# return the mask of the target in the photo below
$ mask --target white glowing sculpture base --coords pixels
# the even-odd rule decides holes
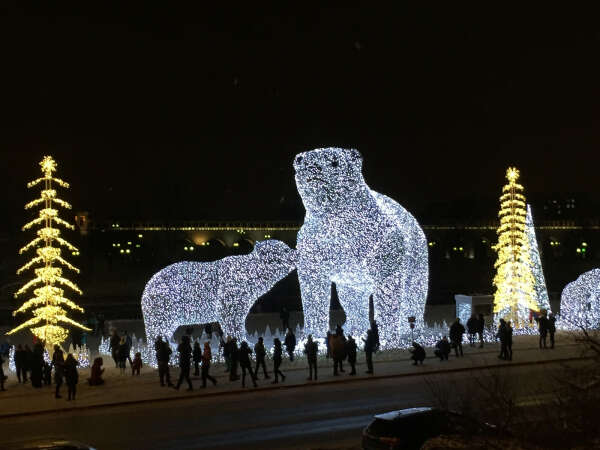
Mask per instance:
[[[288,247],[285,243],[274,240],[258,241],[252,253],[245,255],[227,257],[213,262],[183,262],[170,265],[154,275],[145,287],[142,298],[142,305],[147,341],[152,344],[158,335],[170,339],[177,328],[182,325],[203,324],[216,322],[220,324],[225,336],[230,335],[242,340],[245,336],[245,319],[252,306],[259,297],[267,292],[279,281],[296,268],[296,251]]]
[[[298,234],[298,271],[305,321],[304,333],[322,338],[329,329],[329,316],[331,284],[335,282],[340,302],[347,316],[345,330],[355,336],[361,336],[369,327],[368,298],[373,295],[375,318],[379,325],[380,339],[383,347],[394,347],[409,331],[408,316],[415,316],[417,328],[423,327],[423,317],[428,287],[428,249],[424,233],[413,216],[392,199],[371,190],[364,181],[362,173],[362,158],[359,151],[330,148],[315,150],[299,154],[295,157],[296,184],[306,210],[304,223]]]
[[[575,281],[568,284],[564,289],[561,295],[560,314],[562,328],[575,328],[596,329],[600,328],[600,269],[594,269],[580,275]]]

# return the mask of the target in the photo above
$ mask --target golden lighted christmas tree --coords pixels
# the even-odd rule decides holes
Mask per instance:
[[[62,257],[61,246],[76,254],[78,249],[61,237],[59,226],[74,230],[74,226],[59,217],[57,207],[70,209],[71,205],[57,197],[55,185],[65,188],[69,187],[68,183],[52,175],[58,166],[52,157],[46,155],[40,163],[43,176],[29,183],[26,187],[31,188],[42,184],[41,196],[25,205],[25,209],[40,207],[39,216],[22,227],[23,232],[38,226],[37,237],[18,251],[22,254],[35,249],[35,257],[18,269],[17,274],[21,274],[33,268],[35,277],[26,283],[15,294],[15,298],[25,294],[33,287],[33,297],[25,301],[22,306],[12,313],[15,317],[18,313],[32,312],[33,317],[7,333],[12,334],[29,327],[31,332],[49,346],[62,343],[68,337],[68,329],[64,326],[74,326],[90,332],[86,327],[67,317],[67,308],[82,312],[82,308],[64,296],[64,286],[81,295],[81,290],[72,282],[63,276],[63,267],[78,273],[80,271]]]
[[[538,309],[535,291],[535,281],[532,271],[532,263],[530,257],[529,241],[526,232],[527,207],[522,185],[517,183],[520,174],[516,168],[508,168],[506,175],[508,182],[503,188],[503,192],[500,198],[501,207],[499,213],[500,225],[497,231],[499,239],[497,245],[493,248],[499,253],[495,264],[496,272],[493,282],[496,289],[494,297],[494,313],[500,318],[511,320],[516,327],[528,326],[530,311]]]

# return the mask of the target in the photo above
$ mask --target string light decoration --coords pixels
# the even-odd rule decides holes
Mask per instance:
[[[362,172],[362,156],[358,151],[338,148],[324,148],[297,154],[294,161],[296,185],[306,210],[305,219],[297,237],[298,271],[304,314],[304,335],[311,334],[315,337],[324,336],[329,329],[331,286],[335,283],[339,299],[346,315],[345,330],[355,336],[361,336],[369,327],[369,298],[373,294],[374,314],[379,326],[380,340],[383,347],[395,347],[410,330],[407,317],[415,316],[417,327],[422,327],[428,287],[428,248],[424,233],[415,218],[394,200],[371,190],[364,180]]]
[[[60,245],[73,253],[79,250],[60,236],[60,230],[57,225],[70,229],[75,229],[72,225],[58,216],[57,206],[71,210],[71,205],[58,197],[54,185],[69,189],[69,184],[53,175],[57,168],[57,164],[51,156],[45,156],[40,163],[43,176],[27,184],[28,189],[42,184],[41,197],[25,204],[25,209],[41,206],[38,217],[22,227],[23,232],[35,226],[40,226],[36,233],[37,237],[18,251],[22,254],[35,249],[36,256],[16,271],[18,275],[34,267],[35,277],[23,285],[15,294],[15,298],[25,294],[33,287],[33,297],[23,303],[21,307],[14,311],[13,315],[30,311],[34,316],[6,334],[10,335],[28,327],[34,335],[46,343],[47,348],[62,343],[67,337],[69,332],[65,325],[77,327],[87,331],[92,330],[67,317],[67,308],[81,312],[85,311],[75,303],[64,296],[64,291],[62,287],[66,287],[81,295],[82,293],[78,286],[63,276],[62,266],[77,273],[80,271],[62,257]]]
[[[494,266],[497,271],[493,281],[496,290],[494,296],[494,313],[500,318],[512,321],[514,328],[521,328],[529,325],[530,310],[538,310],[538,306],[536,301],[535,280],[532,270],[529,241],[526,231],[526,219],[527,213],[523,186],[517,183],[520,174],[517,168],[509,167],[506,173],[508,184],[503,187],[503,192],[500,198],[501,207],[499,213],[500,225],[497,231],[499,237],[498,242],[494,247],[498,254],[496,262]]]
[[[296,268],[296,252],[281,241],[273,240],[264,240],[256,243],[252,252],[246,255],[232,256],[212,262],[181,262],[170,265],[155,274],[146,285],[142,297],[141,305],[145,324],[147,342],[152,343],[159,335],[170,339],[177,328],[182,325],[201,324],[219,322],[225,335],[230,335],[241,340],[246,338],[245,319],[256,300]]]
[[[600,269],[594,269],[580,275],[576,280],[568,284],[563,290],[561,295],[560,312],[561,322],[565,328],[575,328],[596,329],[600,328]]]
[[[535,295],[534,297],[537,302],[537,308],[540,310],[545,310],[549,313],[551,312],[551,308],[542,265],[536,236],[534,226],[532,214],[531,210],[531,206],[527,203],[526,230],[527,240],[529,248],[529,252],[532,274],[534,278],[534,289]]]

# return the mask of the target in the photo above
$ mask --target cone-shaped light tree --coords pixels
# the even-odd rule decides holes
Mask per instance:
[[[549,298],[544,275],[536,236],[530,204],[527,205],[526,228],[526,232],[530,253],[530,259],[532,266],[532,272],[534,279],[534,285],[535,299],[539,310],[545,309],[549,312],[551,311],[550,307]]]
[[[63,342],[68,337],[68,329],[64,326],[74,326],[90,332],[86,327],[67,317],[67,308],[82,312],[82,308],[64,296],[64,286],[81,295],[81,290],[72,282],[63,276],[63,267],[79,274],[79,270],[61,256],[61,246],[72,252],[78,252],[77,248],[61,237],[59,226],[74,230],[74,226],[59,217],[57,207],[70,209],[71,205],[57,197],[55,186],[68,188],[69,184],[53,175],[58,165],[51,156],[45,156],[40,164],[43,176],[29,183],[26,187],[42,186],[40,197],[25,205],[25,209],[39,207],[39,216],[22,227],[22,231],[26,231],[37,226],[37,237],[19,250],[20,254],[35,250],[35,256],[27,263],[17,270],[17,275],[33,269],[35,277],[24,284],[15,294],[15,298],[25,295],[33,289],[33,297],[25,301],[13,314],[31,312],[33,317],[8,332],[9,335],[27,328],[49,347]]]
[[[529,323],[530,310],[538,310],[535,288],[535,281],[532,271],[529,242],[526,232],[526,205],[523,193],[523,186],[517,183],[520,174],[516,168],[508,168],[506,175],[509,184],[504,186],[500,201],[501,206],[499,211],[500,225],[497,231],[498,235],[498,242],[494,248],[499,253],[495,264],[496,274],[493,281],[496,290],[494,296],[494,313],[500,318],[512,321],[515,327],[526,327]]]

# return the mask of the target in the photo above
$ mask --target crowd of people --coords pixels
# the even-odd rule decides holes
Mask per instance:
[[[278,337],[273,340],[272,363],[272,377],[266,362],[267,349],[261,336],[252,350],[246,341],[238,342],[236,338],[229,336],[225,339],[219,330],[220,347],[225,363],[225,370],[230,381],[241,380],[242,387],[246,387],[246,377],[257,388],[260,374],[264,380],[273,378],[272,385],[285,381],[286,375],[280,370],[284,353],[292,362],[296,353],[297,339],[289,327],[282,342]],[[65,357],[62,349],[55,344],[50,362],[44,361],[44,344],[37,340],[30,349],[29,345],[17,345],[14,354],[14,363],[17,381],[24,384],[30,382],[32,386],[38,388],[55,385],[54,396],[59,399],[63,383],[67,385],[67,400],[75,400],[79,375],[77,359],[70,353]],[[202,345],[197,339],[192,345],[192,330],[188,329],[177,348],[179,371],[177,383],[171,382],[170,367],[173,352],[168,341],[159,337],[154,344],[160,385],[179,389],[184,382],[188,385],[188,391],[194,390],[190,374],[193,363],[195,377],[201,376],[202,388],[207,388],[207,381],[217,386],[217,379],[209,374],[213,357],[209,340]],[[449,328],[448,336],[444,336],[435,344],[434,355],[442,361],[447,361],[453,349],[457,359],[464,356],[462,344],[467,333],[469,346],[483,348],[485,324],[483,314],[470,317],[465,328],[457,317]],[[338,324],[334,332],[328,332],[324,340],[326,357],[333,360],[333,375],[337,376],[345,372],[344,365],[346,360],[350,367],[349,376],[356,375],[358,345],[352,335],[345,335],[343,328]],[[137,353],[131,358],[132,339],[126,330],[120,334],[114,329],[110,338],[110,351],[116,367],[124,375],[128,361],[132,376],[139,376],[143,365],[141,354]],[[543,311],[539,316],[533,317],[538,325],[540,349],[555,348],[556,317]],[[500,344],[500,353],[497,358],[509,361],[513,358],[512,342],[513,330],[510,320],[499,319],[496,337]],[[363,340],[367,374],[374,374],[373,355],[380,347],[378,325],[373,320]],[[319,341],[309,334],[302,350],[306,357],[309,381],[318,380],[318,367]],[[97,357],[93,362],[90,376],[87,380],[90,386],[104,385],[103,357]],[[413,341],[410,353],[414,365],[423,364],[427,356],[423,345]],[[5,390],[4,382],[7,378],[2,370],[2,364],[9,355],[7,348],[0,348],[0,392]],[[289,313],[285,312],[281,320],[287,321]],[[205,329],[206,333],[212,335],[212,330]]]

